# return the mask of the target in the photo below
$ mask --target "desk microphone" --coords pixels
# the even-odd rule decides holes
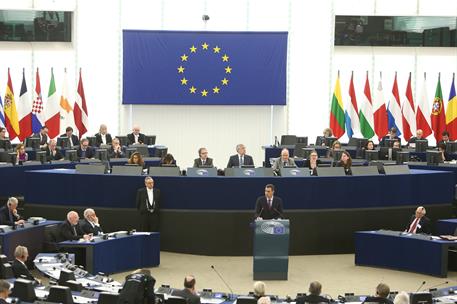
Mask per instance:
[[[426,281],[423,281],[415,292],[418,292],[426,283]]]
[[[220,273],[218,272],[214,266],[215,265],[212,265],[210,266],[213,270],[218,276],[225,285],[230,291],[231,295],[235,294],[233,292],[233,291],[226,281],[224,279]],[[229,298],[231,298],[230,295]]]
[[[449,283],[450,282],[446,281],[445,282],[434,285],[428,288],[431,289],[444,285],[445,285]]]
[[[262,211],[263,213],[264,208],[262,206],[260,213],[256,216],[258,217],[256,218],[261,217]],[[212,265],[212,267],[213,267],[213,266]]]

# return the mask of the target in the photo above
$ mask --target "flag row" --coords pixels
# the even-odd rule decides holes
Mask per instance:
[[[35,83],[35,89],[30,95],[25,78],[25,68],[22,72],[22,80],[18,99],[16,99],[10,74],[10,69],[8,68],[8,78],[3,101],[0,95],[0,127],[6,127],[10,140],[17,138],[21,141],[35,133],[38,133],[43,126],[48,127],[48,135],[51,139],[59,136],[61,124],[64,128],[69,125],[73,125],[77,128],[80,137],[86,133],[88,128],[88,113],[83,84],[81,70],[79,72],[79,78],[77,88],[76,100],[72,103],[68,99],[68,86],[67,73],[65,68],[62,90],[60,96],[57,93],[53,69],[51,69],[51,77],[46,100],[43,100],[40,80],[39,69],[36,70]]]
[[[346,133],[348,137],[362,137],[370,139],[377,136],[379,140],[386,135],[391,128],[396,128],[398,135],[403,137],[407,141],[415,135],[416,130],[421,129],[425,138],[433,134],[438,143],[444,131],[449,132],[451,140],[457,140],[457,100],[455,88],[455,73],[453,76],[447,105],[444,104],[441,83],[441,74],[438,77],[434,99],[428,97],[425,73],[418,101],[414,101],[411,86],[411,72],[401,99],[398,86],[396,73],[393,81],[392,88],[388,98],[384,97],[382,78],[372,93],[367,72],[361,103],[357,101],[356,92],[354,85],[354,74],[352,72],[348,90],[349,98],[345,108],[342,98],[339,72],[338,72],[330,110],[330,127],[333,131],[335,137],[339,138]]]

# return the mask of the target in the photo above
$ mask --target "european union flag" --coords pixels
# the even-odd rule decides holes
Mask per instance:
[[[187,104],[210,105],[286,105],[287,32],[208,32],[123,30],[123,104]]]

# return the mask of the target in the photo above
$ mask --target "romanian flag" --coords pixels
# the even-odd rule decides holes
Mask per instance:
[[[343,108],[343,103],[341,95],[341,90],[340,86],[339,73],[338,73],[331,105],[330,120],[330,128],[332,129],[334,137],[340,138],[345,132],[345,116]]]
[[[4,101],[4,105],[5,123],[9,136],[10,140],[17,138],[20,133],[18,114],[14,97],[14,93],[11,79],[10,74],[10,70],[8,67],[8,79],[5,96]]]
[[[449,132],[451,141],[452,140],[456,140],[457,138],[457,100],[455,88],[455,75],[454,73],[453,77],[450,93],[446,111],[446,123],[447,131]]]
[[[431,118],[431,123],[433,132],[437,143],[442,139],[442,132],[446,130],[446,118],[444,106],[443,102],[441,85],[440,80],[440,76],[439,74],[436,90],[435,96],[432,107]]]

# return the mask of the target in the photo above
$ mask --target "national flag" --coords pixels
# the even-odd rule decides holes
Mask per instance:
[[[444,106],[443,102],[441,85],[440,80],[440,75],[439,73],[438,80],[436,89],[435,96],[432,107],[431,118],[431,124],[435,139],[437,143],[442,139],[442,132],[446,130],[446,118]]]
[[[362,102],[362,106],[359,112],[360,127],[363,137],[370,139],[374,136],[374,123],[371,93],[368,76],[368,72],[367,72],[363,98]]]
[[[418,100],[416,111],[416,119],[417,129],[421,129],[423,132],[423,138],[427,138],[428,136],[432,134],[431,124],[430,119],[430,109],[428,103],[428,98],[426,82],[426,76],[424,73],[424,80],[422,86],[421,94]]]
[[[359,114],[357,103],[356,95],[354,87],[353,78],[353,73],[352,71],[351,77],[350,84],[349,88],[350,102],[348,106],[348,110],[346,116],[346,122],[347,134],[350,139],[354,134],[358,135],[360,132]]]
[[[10,74],[10,70],[8,67],[8,78],[5,96],[4,101],[5,124],[9,135],[9,139],[11,140],[19,136],[20,130],[19,123],[18,114],[15,101],[13,88],[11,79]]]
[[[71,113],[73,110],[69,102],[68,84],[67,73],[66,69],[65,68],[64,75],[62,91],[60,99],[60,104],[61,124],[61,128],[65,129],[69,126],[73,127],[74,123],[74,121],[72,113]]]
[[[337,138],[339,138],[344,135],[345,131],[345,114],[343,110],[343,103],[341,95],[341,89],[340,84],[339,73],[338,71],[338,76],[336,82],[334,92],[332,99],[330,117],[330,127],[333,131],[333,135]]]
[[[48,91],[48,95],[45,110],[45,116],[47,119],[45,124],[48,128],[48,135],[50,139],[52,139],[58,136],[60,131],[60,107],[58,97],[56,91],[55,81],[53,71],[51,68],[51,78],[49,87]]]
[[[453,78],[451,86],[449,98],[446,110],[446,128],[450,135],[450,140],[456,140],[457,138],[457,100],[455,88],[455,74],[453,74]]]
[[[44,127],[45,121],[45,113],[44,108],[41,91],[41,86],[39,72],[38,68],[37,67],[36,76],[36,82],[32,107],[32,129],[33,133],[38,133],[40,130],[43,125]]]
[[[21,86],[19,101],[17,107],[19,122],[20,133],[18,136],[20,141],[24,141],[28,137],[32,135],[32,103],[28,91],[25,78],[25,69],[23,69],[23,76]]]
[[[0,98],[0,127],[4,127],[6,126],[5,124],[4,107],[3,102],[1,98],[1,95]]]
[[[77,97],[74,106],[74,118],[75,124],[79,131],[79,136],[81,137],[87,132],[88,124],[88,114],[83,84],[81,72],[80,68],[78,87],[77,92]],[[344,134],[344,129],[343,132]]]
[[[415,133],[416,127],[415,108],[412,94],[411,83],[411,74],[410,72],[405,94],[406,98],[403,102],[402,107],[403,136],[405,140],[409,141],[409,140]]]
[[[380,78],[377,88],[374,93],[373,105],[374,113],[374,124],[375,132],[379,140],[386,136],[388,132],[388,120],[387,111],[385,103],[382,84],[382,80]]]
[[[395,73],[395,76],[392,91],[392,95],[389,101],[387,110],[388,118],[388,126],[389,130],[394,127],[397,131],[397,136],[400,136],[403,129],[402,124],[402,119],[403,121],[399,94],[397,80],[397,73]]]

